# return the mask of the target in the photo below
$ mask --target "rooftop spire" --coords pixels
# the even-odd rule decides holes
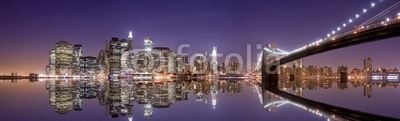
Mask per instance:
[[[132,33],[130,30],[129,34],[128,39],[131,38],[133,38]]]

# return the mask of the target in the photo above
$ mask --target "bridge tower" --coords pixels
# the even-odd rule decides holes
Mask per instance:
[[[262,80],[262,87],[266,88],[268,90],[274,90],[278,88],[279,74],[279,61],[278,59],[280,55],[278,55],[275,53],[277,50],[276,46],[271,44],[267,44],[264,48],[263,50],[261,70]]]

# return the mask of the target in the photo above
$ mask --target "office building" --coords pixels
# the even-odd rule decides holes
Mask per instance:
[[[56,52],[56,63],[55,65],[56,75],[66,75],[71,74],[73,70],[72,66],[73,60],[73,45],[69,43],[66,41],[61,41],[56,43],[55,54]]]
[[[110,75],[119,76],[121,72],[121,45],[120,47],[121,42],[118,38],[114,37],[113,37],[110,42],[109,47],[109,73]]]
[[[147,51],[151,52],[153,48],[153,40],[149,37],[145,37],[144,40],[144,47],[145,51]]]
[[[97,61],[96,57],[88,56],[83,56],[85,57],[80,57],[80,73],[78,74],[82,75],[91,76],[95,75],[97,63]]]
[[[364,71],[367,72],[372,72],[372,60],[369,56],[367,59],[364,59]]]
[[[79,70],[80,64],[80,59],[83,55],[83,50],[82,45],[76,44],[74,46],[73,57],[73,61],[72,65],[73,71],[73,75],[78,75],[80,72],[80,68]]]

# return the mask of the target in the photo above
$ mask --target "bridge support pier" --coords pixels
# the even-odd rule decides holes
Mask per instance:
[[[294,74],[290,74],[289,80],[292,81],[296,80],[295,79],[295,75]]]
[[[268,90],[274,90],[278,89],[279,73],[278,75],[279,69],[278,71],[279,65],[269,64],[271,65],[266,65],[265,56],[266,58],[265,53],[267,52],[264,52],[262,56],[263,60],[262,58],[261,74],[262,72],[262,87],[267,89]]]
[[[278,89],[279,74],[265,74],[267,75],[263,76],[262,83],[263,83],[263,87],[264,87],[268,90],[274,90]]]
[[[340,72],[340,83],[347,83],[348,78],[348,74],[345,72]]]

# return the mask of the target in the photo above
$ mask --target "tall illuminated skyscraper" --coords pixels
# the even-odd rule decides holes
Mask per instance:
[[[119,45],[121,57],[120,55],[121,69],[120,71],[122,72],[119,74],[124,75],[128,74],[129,66],[129,44],[127,40],[125,39],[120,39],[120,43]]]
[[[61,41],[57,43],[56,44],[55,52],[56,54],[56,68],[55,66],[56,71],[56,75],[58,75],[71,74],[72,72],[73,54],[73,45],[69,43],[66,41]]]
[[[372,60],[369,56],[367,59],[364,59],[364,71],[367,72],[371,72],[372,70]]]
[[[212,74],[216,74],[214,75],[218,74],[218,70],[217,55],[217,49],[214,45],[212,52],[212,60],[211,64]]]
[[[114,37],[113,37],[110,42],[109,47],[109,74],[112,75],[116,76],[120,74],[121,68],[121,48],[120,44],[121,42],[118,38]]]
[[[73,64],[72,62],[73,66],[72,64],[73,68],[72,66],[73,70],[73,74],[75,75],[78,75],[80,72],[80,59],[83,55],[83,49],[82,45],[78,44],[76,44],[74,45],[73,58]]]
[[[149,37],[145,37],[144,40],[144,49],[147,51],[151,51],[153,47],[153,43],[151,38]]]
[[[133,36],[131,31],[129,32],[128,41],[128,48],[127,46],[128,50],[132,50],[133,48]]]
[[[168,65],[167,69],[168,67],[168,73],[176,73],[176,62],[177,64],[176,59],[176,54],[174,52],[170,52],[168,57],[167,60],[168,61],[167,64],[168,62],[167,67]]]

